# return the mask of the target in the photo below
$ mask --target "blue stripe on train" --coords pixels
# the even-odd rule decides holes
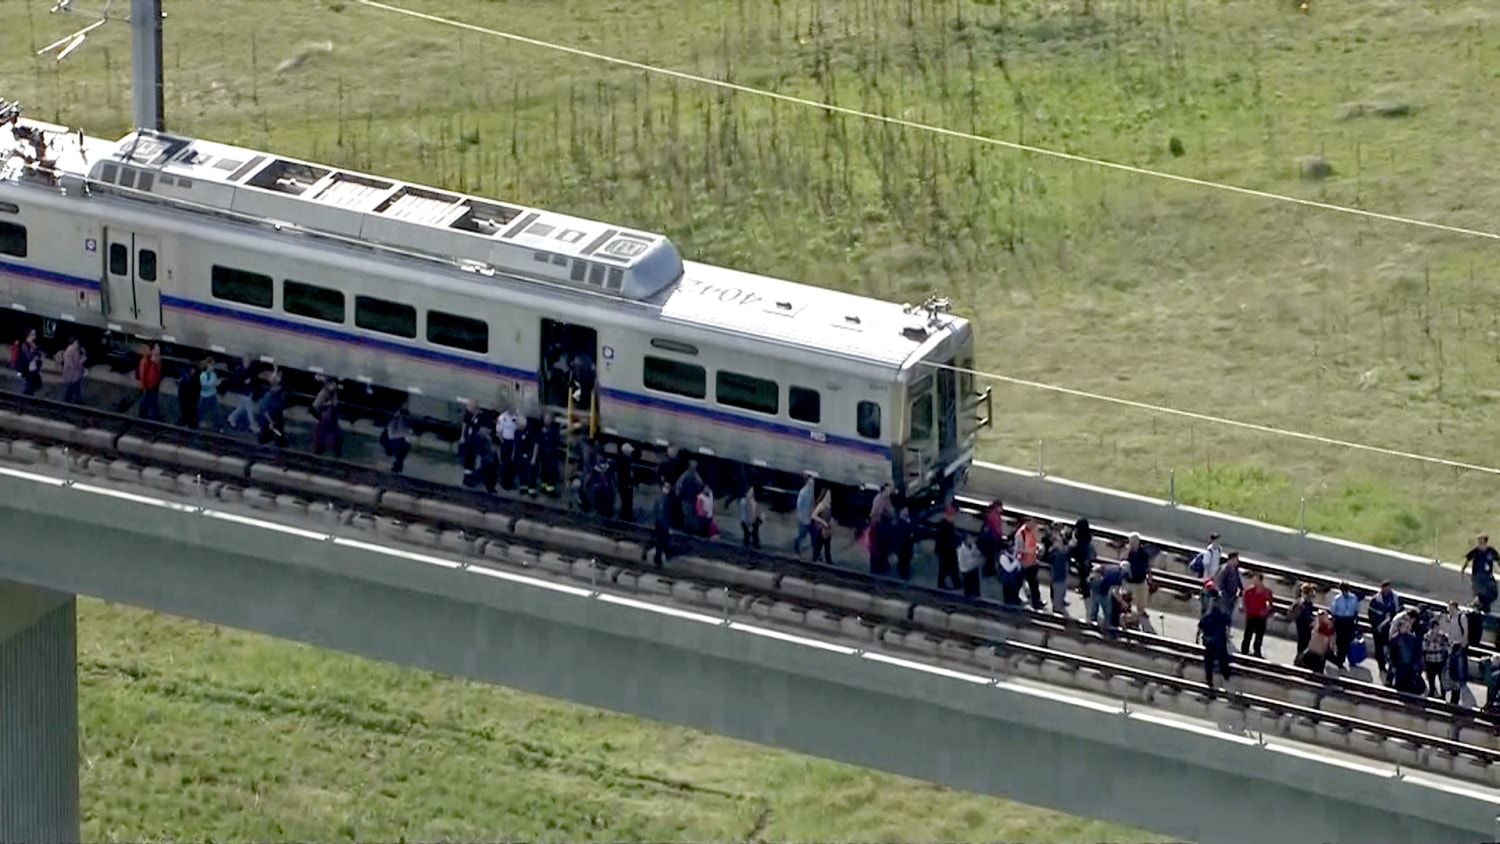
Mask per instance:
[[[454,354],[441,352],[351,333],[163,294],[161,301],[163,306],[216,319],[241,323],[265,329],[409,357],[431,363],[441,363],[489,375],[529,382],[538,380],[535,373]],[[652,396],[600,387],[602,398],[653,411],[671,413],[804,442],[811,442],[811,431],[771,421],[753,419]],[[0,270],[51,283],[78,288],[99,289],[99,281],[71,276],[0,261]],[[830,435],[824,445],[890,460],[890,448],[877,443]]]
[[[460,355],[444,353],[391,341],[357,335],[347,332],[291,321],[268,315],[253,313],[172,296],[162,296],[163,306],[222,320],[237,322],[271,330],[393,354],[397,354],[433,363],[440,363],[520,381],[536,381],[535,373]]]
[[[0,261],[0,271],[23,277],[28,279],[67,287],[94,290],[100,290],[100,282],[96,279],[78,277],[5,261]]]

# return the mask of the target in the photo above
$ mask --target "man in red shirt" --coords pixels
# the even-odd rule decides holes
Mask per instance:
[[[1267,627],[1267,623],[1272,611],[1273,591],[1263,583],[1263,576],[1258,572],[1252,576],[1252,585],[1243,593],[1243,604],[1246,623],[1240,651],[1243,656],[1252,654],[1258,658],[1262,658],[1262,646]]]
[[[138,365],[137,376],[142,388],[139,409],[140,418],[160,421],[159,400],[159,389],[162,378],[161,351],[159,345],[153,342],[149,344],[146,352],[142,356]]]

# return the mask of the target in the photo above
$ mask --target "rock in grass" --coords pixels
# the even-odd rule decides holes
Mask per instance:
[[[1342,121],[1349,120],[1371,115],[1386,118],[1397,118],[1409,116],[1413,113],[1414,108],[1410,103],[1394,102],[1361,102],[1340,103],[1336,112],[1336,119]]]
[[[1317,181],[1325,179],[1333,175],[1333,169],[1330,163],[1321,155],[1302,156],[1298,161],[1298,166],[1301,178],[1307,181]]]
[[[1173,157],[1182,157],[1185,153],[1185,146],[1182,140],[1176,136],[1171,136],[1168,147],[1170,152]]]
[[[303,46],[293,55],[279,64],[275,70],[275,74],[279,75],[291,72],[303,66],[310,58],[319,53],[331,53],[335,46],[331,40],[326,42],[308,44]]]

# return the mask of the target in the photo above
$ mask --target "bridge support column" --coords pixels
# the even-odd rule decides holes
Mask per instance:
[[[0,841],[24,841],[30,844],[51,844],[80,841],[78,765],[78,711],[75,596],[0,580]]]

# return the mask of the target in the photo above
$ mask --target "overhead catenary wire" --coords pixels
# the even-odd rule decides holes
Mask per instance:
[[[1500,476],[1500,467],[1496,467],[1388,448],[1208,414],[1152,404],[1048,383],[923,360],[922,365],[937,369],[944,369],[971,375],[976,378],[1019,386],[1166,415],[1358,451],[1409,460],[1461,470]]]
[[[1500,233],[1313,200],[1120,163],[884,115],[641,62],[371,0],[358,0],[362,5],[408,17],[630,69],[870,121],[1005,149],[1245,196],[1359,217],[1365,219],[1499,241]],[[1182,418],[1374,454],[1410,460],[1461,470],[1500,476],[1500,468],[1361,443],[1137,401],[995,373],[929,364],[972,374],[980,378]]]
[[[1100,159],[904,119],[755,87],[597,52],[371,0],[357,0],[365,6],[451,27],[544,49],[649,73],[855,118],[1050,158],[1271,201],[1360,217],[1366,219],[1498,241],[1499,233],[1298,197]]]

